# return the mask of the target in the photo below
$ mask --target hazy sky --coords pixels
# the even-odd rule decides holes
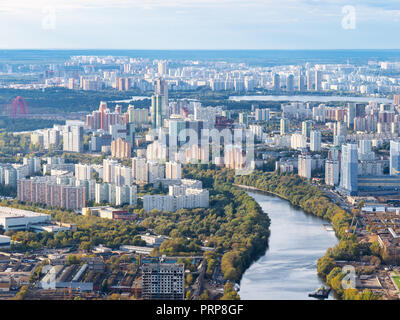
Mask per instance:
[[[400,48],[400,0],[152,0],[0,0],[0,48],[95,48],[126,49],[293,49]]]

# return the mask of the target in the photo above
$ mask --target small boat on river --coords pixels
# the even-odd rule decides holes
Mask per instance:
[[[313,293],[309,293],[309,297],[311,297],[319,299],[327,299],[331,290],[331,288],[329,287],[324,287],[326,286],[322,287],[321,287],[314,292]]]

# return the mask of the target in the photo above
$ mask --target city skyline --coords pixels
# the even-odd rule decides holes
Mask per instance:
[[[159,317],[250,317],[247,300],[400,300],[400,45],[397,40],[400,21],[400,1],[340,0],[96,0],[0,0],[0,8],[0,146],[0,300],[124,301]],[[170,300],[184,300],[184,306],[174,304]]]

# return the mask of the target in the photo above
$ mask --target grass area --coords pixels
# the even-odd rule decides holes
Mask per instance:
[[[393,280],[396,285],[398,290],[400,290],[400,275],[396,272],[394,273],[397,275],[393,276],[392,275]]]

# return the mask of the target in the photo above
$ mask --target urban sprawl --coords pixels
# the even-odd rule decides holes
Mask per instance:
[[[57,120],[52,127],[15,132],[2,129],[0,146],[12,151],[1,155],[0,172],[0,299],[239,299],[240,276],[256,254],[252,252],[246,260],[242,256],[254,243],[236,249],[240,241],[227,235],[244,227],[234,221],[243,209],[233,199],[242,197],[242,186],[268,191],[257,185],[245,184],[245,177],[267,176],[283,183],[288,178],[299,179],[307,187],[317,190],[349,216],[341,240],[351,239],[361,249],[355,254],[331,260],[330,267],[318,265],[318,272],[330,286],[337,267],[353,266],[357,272],[356,291],[372,293],[373,297],[381,299],[399,299],[400,295],[400,142],[400,62],[370,60],[366,65],[342,64],[316,64],[261,66],[221,61],[163,60],[107,56],[74,56],[61,64],[0,64],[0,91],[16,92],[1,116],[4,121]],[[37,112],[32,107],[35,97],[24,98],[24,91],[41,95],[74,92],[100,97],[96,104],[82,110],[69,112],[61,105],[54,114]],[[228,190],[218,186],[222,178],[234,186]],[[119,94],[122,99],[103,99],[101,94]],[[269,233],[265,231],[260,242],[266,248]],[[339,298],[351,297],[336,289]],[[274,192],[284,198],[285,191]],[[246,263],[239,264],[236,254]],[[327,233],[333,227],[326,222]],[[210,221],[218,223],[217,229]]]

